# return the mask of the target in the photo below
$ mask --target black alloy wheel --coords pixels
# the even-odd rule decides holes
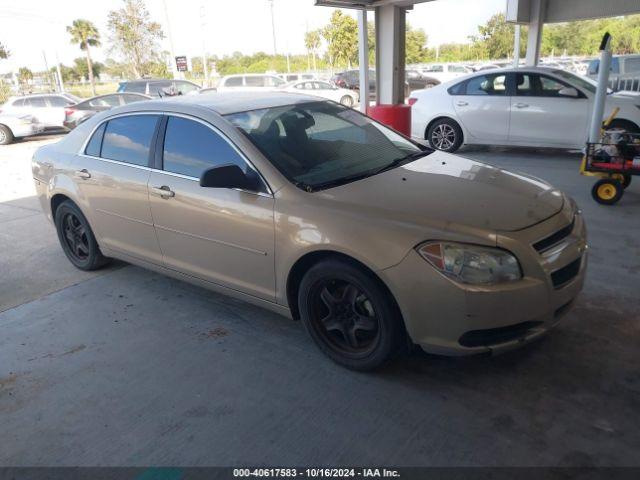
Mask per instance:
[[[406,337],[400,312],[394,299],[379,279],[365,269],[346,260],[338,259],[330,259],[318,263],[309,269],[301,281],[298,296],[301,319],[306,329],[319,348],[335,362],[355,370],[372,370],[384,364],[406,344]]]

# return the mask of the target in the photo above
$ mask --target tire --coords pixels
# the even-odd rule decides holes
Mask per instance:
[[[594,200],[599,203],[605,205],[612,205],[618,202],[623,195],[624,189],[621,183],[616,180],[610,179],[601,179],[594,184],[591,193]]]
[[[0,125],[0,145],[6,145],[11,144],[14,140],[14,136],[11,130],[11,129],[4,125]]]
[[[298,296],[301,318],[306,330],[320,349],[336,363],[353,370],[366,371],[375,369],[383,365],[399,351],[405,337],[401,315],[397,306],[390,294],[377,278],[357,266],[343,260],[334,259],[322,261],[310,268],[301,281]]]
[[[623,129],[630,133],[640,133],[640,128],[634,123],[630,121],[622,119],[614,119],[611,123],[605,130],[619,129]]]
[[[90,271],[98,269],[109,263],[110,259],[102,255],[94,235],[87,220],[78,207],[72,202],[68,200],[60,204],[56,210],[55,215],[55,225],[60,243],[65,254],[72,264],[77,268],[81,270]]]
[[[340,99],[340,103],[343,105],[351,108],[354,104],[354,102],[353,97],[352,97],[349,95],[345,95]]]
[[[428,129],[426,139],[432,148],[451,153],[459,149],[463,142],[463,133],[458,123],[451,119],[446,118],[435,121]]]

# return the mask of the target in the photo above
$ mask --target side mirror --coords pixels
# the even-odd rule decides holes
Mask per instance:
[[[578,92],[575,88],[571,87],[566,87],[564,88],[563,88],[558,91],[558,95],[564,97],[578,98],[579,97],[579,93]]]
[[[243,170],[238,165],[232,164],[228,164],[210,168],[204,171],[200,178],[200,186],[208,188],[223,188],[232,189],[236,188],[243,189],[252,189],[253,185],[247,177]]]

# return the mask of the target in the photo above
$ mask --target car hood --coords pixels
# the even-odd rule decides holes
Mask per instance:
[[[456,225],[483,229],[489,231],[512,231],[519,230],[540,222],[558,213],[563,208],[564,200],[562,193],[543,181],[520,173],[514,173],[454,155],[436,151],[429,155],[386,172],[322,192],[326,198],[342,203],[344,208],[355,208],[389,216],[391,220],[451,228]]]

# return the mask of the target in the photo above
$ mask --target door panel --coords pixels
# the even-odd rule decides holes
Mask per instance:
[[[165,265],[170,268],[265,299],[275,300],[274,248],[274,200],[257,174],[224,136],[207,123],[193,119],[170,115],[167,120],[162,151],[162,166],[165,171],[153,171],[149,179],[150,206]],[[233,189],[200,187],[199,178],[205,170],[225,164],[237,164],[255,184],[255,193]]]
[[[159,242],[164,256],[164,262],[167,267],[272,301],[275,297],[274,272],[274,198],[232,189],[201,188],[196,180],[153,171],[149,180],[151,209]],[[175,194],[172,198],[153,193],[153,187],[167,187]]]
[[[586,143],[589,107],[589,101],[585,98],[569,98],[560,96],[556,93],[566,85],[560,83],[547,77],[536,74],[520,73],[516,75],[516,95],[511,98],[511,117],[509,135],[509,142],[514,144],[529,145],[545,145],[563,147],[573,147],[582,145]]]
[[[100,238],[101,245],[157,264],[162,264],[162,257],[153,225],[147,187],[150,171],[147,167],[150,153],[150,148],[159,119],[159,115],[126,115],[108,121],[97,129],[87,145],[86,154],[78,156],[76,176],[76,181],[82,194],[90,205],[95,221],[93,227]]]
[[[465,139],[470,143],[479,143],[506,142],[508,138],[510,107],[510,100],[506,93],[506,74],[489,74],[475,77],[467,81],[465,94],[452,96],[453,105],[457,115],[471,138]]]

